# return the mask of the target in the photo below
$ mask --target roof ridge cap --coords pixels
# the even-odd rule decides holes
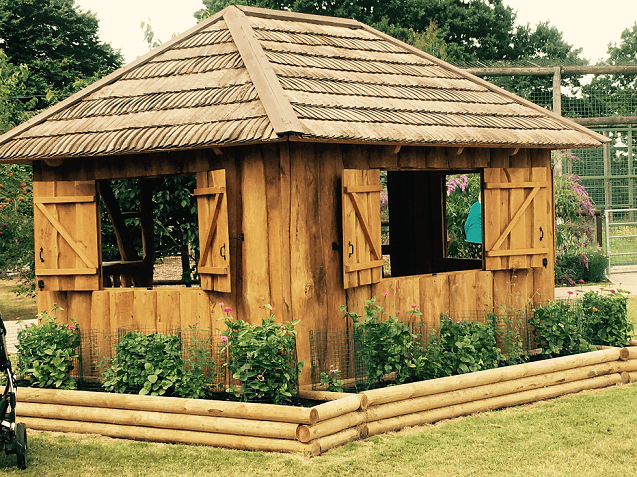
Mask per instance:
[[[294,21],[341,27],[345,26],[351,28],[362,29],[364,24],[356,20],[342,17],[325,16],[316,14],[310,14],[268,9],[243,5],[232,5],[248,16],[252,16],[269,19],[277,19],[289,21]]]
[[[225,8],[216,14],[198,23],[181,34],[176,36],[158,47],[139,57],[132,62],[118,69],[77,92],[13,128],[0,136],[0,146],[13,138],[17,135],[45,121],[62,110],[75,104],[96,91],[116,81],[132,70],[148,62],[157,56],[205,28],[213,24],[222,19],[225,13],[231,6]]]
[[[306,134],[304,129],[298,118],[258,40],[242,9],[231,5],[224,14],[224,18],[250,77],[275,133],[279,136],[293,134]]]

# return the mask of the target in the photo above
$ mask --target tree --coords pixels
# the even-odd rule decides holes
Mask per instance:
[[[42,99],[48,94],[50,99],[52,95],[58,100],[64,99],[87,82],[77,84],[77,80],[89,80],[90,82],[111,72],[123,64],[123,57],[109,45],[99,41],[98,34],[98,20],[92,12],[81,12],[74,4],[74,0],[0,0],[0,45],[7,57],[7,61],[15,65],[26,65],[30,72],[27,82],[27,93],[39,99],[32,109],[38,109],[49,105]]]
[[[123,64],[123,57],[109,45],[99,42],[97,34],[98,22],[93,14],[80,12],[74,5],[74,0],[0,0],[0,132],[5,132],[23,122],[43,108],[49,106],[91,83]],[[34,290],[33,210],[30,165],[0,165],[0,270],[18,272],[23,279],[21,291]]]

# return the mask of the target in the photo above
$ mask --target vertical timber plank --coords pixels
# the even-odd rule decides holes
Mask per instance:
[[[259,307],[271,301],[269,274],[270,270],[269,257],[268,228],[268,215],[263,152],[256,147],[252,147],[244,158],[242,165],[242,177],[241,192],[243,203],[242,226],[245,239],[243,246],[244,257],[242,269],[244,306],[242,319],[254,323],[259,323],[261,315]]]
[[[344,168],[340,145],[316,145],[315,150],[316,158],[319,170],[319,202],[320,246],[322,251],[325,287],[325,308],[326,322],[320,324],[328,329],[342,329],[346,327],[340,307],[346,303],[346,295],[343,284],[343,265],[341,241],[343,236],[341,214],[341,190],[340,183]],[[333,243],[337,244],[336,250],[332,247]]]
[[[133,313],[135,325],[145,332],[162,332],[156,328],[157,313],[157,293],[155,290],[135,289],[133,292]]]
[[[309,385],[311,377],[309,367],[311,361],[309,337],[309,330],[325,329],[326,325],[326,299],[325,264],[321,242],[320,227],[319,174],[314,145],[297,143],[290,147],[291,207],[290,237],[292,314],[295,319],[300,319],[297,329],[297,350],[298,360],[306,362],[307,368],[298,382]]]

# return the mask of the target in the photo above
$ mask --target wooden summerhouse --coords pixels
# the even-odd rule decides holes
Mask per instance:
[[[554,251],[551,149],[600,147],[606,138],[356,21],[232,5],[165,44],[0,137],[0,162],[33,164],[36,278],[40,311],[58,304],[85,329],[117,329],[122,326],[220,326],[221,302],[238,318],[259,323],[264,316],[263,304],[271,304],[279,321],[298,319],[298,358],[309,362],[309,331],[347,327],[340,305],[359,310],[365,298],[384,296],[385,309],[406,311],[416,304],[425,322],[434,325],[441,314],[520,307],[553,298]],[[195,173],[200,245],[199,287],[153,287],[152,192],[144,188],[144,179]],[[444,209],[446,176],[457,173],[480,173],[483,193],[483,260],[454,259],[447,256]],[[116,231],[122,218],[108,193],[109,180],[142,178],[140,207],[145,254],[137,256],[120,229],[120,262],[104,263],[101,257],[100,200],[110,207]],[[390,210],[390,245],[381,245],[380,172],[386,170]],[[391,261],[391,277],[383,277],[384,255]]]

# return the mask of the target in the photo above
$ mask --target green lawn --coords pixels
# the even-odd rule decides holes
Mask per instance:
[[[0,312],[4,321],[13,321],[19,319],[33,319],[37,313],[37,308],[35,298],[22,295],[18,296],[11,291],[17,284],[16,280],[0,279]]]

